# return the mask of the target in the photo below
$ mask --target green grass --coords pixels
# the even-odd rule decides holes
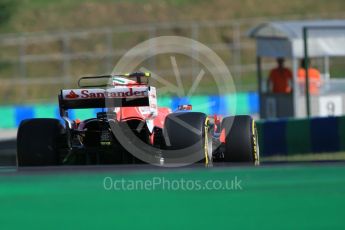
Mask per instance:
[[[25,174],[21,173],[13,173],[11,169],[3,169],[0,178],[0,198],[1,204],[0,219],[1,229],[36,229],[40,227],[52,229],[203,229],[343,229],[343,215],[345,211],[345,169],[342,165],[336,166],[293,166],[271,167],[203,169],[171,171],[103,172],[58,172],[44,174],[38,173]],[[103,182],[105,177],[110,177],[114,180],[139,181],[151,181],[155,178],[163,178],[167,181],[180,180],[199,181],[203,183],[210,180],[229,181],[237,178],[242,189],[230,190],[189,191],[185,190],[165,190],[161,187],[157,186],[155,190],[117,191],[104,189]]]
[[[62,0],[58,1],[52,0],[16,0],[17,4],[17,8],[6,30],[9,32],[16,32],[70,28],[80,28],[100,26],[108,26],[121,24],[142,23],[169,21],[202,20],[218,20],[242,18],[263,17],[282,17],[288,15],[293,15],[320,14],[335,15],[345,11],[345,2],[341,0],[292,0],[288,1],[282,0],[276,0],[273,5],[271,0],[261,0],[259,5],[257,0],[245,0],[241,1],[233,0],[214,0],[211,2],[204,0],[112,0]]]
[[[126,2],[136,4],[156,4],[160,2],[162,3],[170,4],[173,6],[180,6],[199,3],[206,0],[125,0],[127,1],[121,0],[62,0],[58,1],[50,0],[15,0],[23,6],[28,7],[27,9],[34,9],[48,7],[74,7],[78,5],[86,2],[91,3],[117,3]]]

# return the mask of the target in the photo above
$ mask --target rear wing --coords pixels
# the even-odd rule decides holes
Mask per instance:
[[[122,107],[129,107],[150,106],[149,97],[150,86],[134,86],[130,87],[126,86],[118,86],[113,88],[107,89],[95,88],[73,89],[69,89],[61,90],[59,97],[59,102],[60,110],[76,109],[91,108],[99,108]]]

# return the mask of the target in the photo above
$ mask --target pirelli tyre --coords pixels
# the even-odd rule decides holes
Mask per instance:
[[[61,140],[61,134],[64,128],[60,123],[60,121],[56,119],[39,118],[37,119],[30,119],[22,121],[19,127],[17,135],[17,162],[18,166],[42,166],[59,165],[59,144]]]
[[[225,135],[224,154],[224,162],[235,162],[250,163],[259,164],[259,150],[257,133],[255,121],[249,116],[245,115],[226,117],[222,120],[221,128]]]
[[[185,154],[190,162],[178,162],[181,163],[188,163],[201,162],[209,164],[212,157],[212,137],[209,133],[209,121],[207,117],[204,113],[198,112],[178,112],[170,114],[166,117],[164,126],[163,130],[163,134],[165,142],[166,149],[173,150],[171,154],[168,158],[176,158],[183,159]]]

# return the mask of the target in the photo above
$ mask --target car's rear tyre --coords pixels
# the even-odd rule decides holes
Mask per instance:
[[[259,164],[259,150],[257,134],[255,122],[250,116],[244,115],[225,117],[222,122],[221,127],[223,132],[225,132],[225,141],[224,162],[235,162],[252,163]]]
[[[209,145],[212,141],[212,137],[209,135],[208,124],[208,120],[207,116],[203,113],[199,112],[180,112],[170,114],[166,117],[163,132],[164,139],[165,141],[165,145],[168,150],[176,150],[172,153],[176,156],[168,156],[171,157],[179,157],[183,160],[184,154],[190,156],[189,160],[194,160],[194,162],[178,162],[181,163],[193,163],[199,161],[203,162],[208,163],[212,155]]]
[[[61,140],[61,134],[64,128],[61,124],[59,120],[55,119],[37,118],[39,119],[30,119],[22,121],[19,127],[17,135],[17,162],[18,166],[42,166],[59,165],[59,144]]]

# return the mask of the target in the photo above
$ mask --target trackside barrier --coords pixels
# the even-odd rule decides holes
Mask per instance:
[[[195,111],[201,111],[207,114],[216,114],[227,115],[236,113],[239,114],[258,114],[258,97],[256,92],[252,92],[237,93],[235,98],[233,95],[213,96],[196,95],[190,98],[164,97],[158,97],[158,102],[159,106],[170,107],[168,108],[176,109],[181,104],[192,104]],[[49,103],[47,104],[21,105],[13,106],[0,106],[0,129],[15,128],[19,125],[22,120],[30,118],[60,118],[59,114],[58,105],[54,103]],[[81,120],[93,117],[102,109],[79,109],[70,111],[70,116],[73,120],[77,118]],[[235,103],[236,105],[236,111],[233,110]]]
[[[260,154],[263,156],[284,155],[288,155],[310,153],[319,153],[330,152],[345,151],[345,116],[340,117],[317,118],[307,119],[286,119],[259,121],[257,122],[260,148]]]

